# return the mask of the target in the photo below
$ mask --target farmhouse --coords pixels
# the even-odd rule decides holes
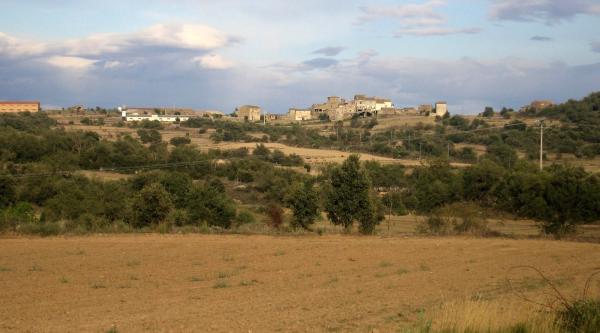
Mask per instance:
[[[244,105],[239,107],[235,110],[238,118],[241,118],[248,121],[260,121],[261,117],[260,118],[262,109],[258,106],[250,105]]]
[[[552,101],[548,100],[535,100],[530,104],[530,108],[536,111],[542,110],[549,107],[553,106],[554,104]]]
[[[30,112],[40,112],[40,101],[0,101],[0,113],[7,113]]]
[[[440,116],[438,117],[442,117],[445,116],[448,112],[448,110],[447,103],[443,101],[440,101],[435,104],[435,109],[430,114],[430,116],[435,117]]]
[[[306,109],[290,108],[288,114],[288,118],[293,121],[300,121],[311,120],[312,118],[312,113],[310,109]]]
[[[180,122],[189,120],[190,118],[189,116],[173,115],[159,115],[155,114],[149,115],[141,115],[137,113],[128,114],[128,111],[122,111],[122,119],[125,121],[141,121],[146,120],[150,121],[169,122]]]

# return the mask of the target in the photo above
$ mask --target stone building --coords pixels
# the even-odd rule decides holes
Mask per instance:
[[[437,116],[441,117],[445,116],[448,112],[448,110],[447,103],[444,101],[439,101],[435,103],[435,108],[431,114],[430,112],[430,116],[439,117]]]
[[[40,101],[0,101],[0,113],[7,113],[30,112],[40,112]]]
[[[236,111],[237,117],[248,121],[260,121],[261,119],[261,109],[259,106],[249,105],[244,105],[237,108],[236,107]]]
[[[546,108],[553,106],[554,104],[552,101],[548,100],[535,100],[530,104],[530,108],[536,111],[545,109]]]
[[[290,108],[288,114],[289,119],[292,121],[300,121],[311,120],[312,118],[312,110],[310,109],[306,109]]]

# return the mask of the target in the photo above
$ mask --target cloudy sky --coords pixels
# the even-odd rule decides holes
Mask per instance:
[[[563,100],[582,97],[600,88],[600,0],[428,0],[424,1],[358,0],[246,0],[51,0],[0,0],[0,99],[37,99],[47,106],[67,106],[75,104],[111,107],[118,105],[151,106],[176,106],[231,111],[239,104],[259,104],[272,113],[285,113],[288,107],[305,107],[330,95],[350,98],[356,93],[390,97],[398,107],[447,100],[453,113],[477,113],[486,105],[519,107],[533,99]]]

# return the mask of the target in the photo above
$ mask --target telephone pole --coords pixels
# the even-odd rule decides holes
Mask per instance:
[[[543,136],[544,124],[543,120],[540,120],[540,150],[539,163],[540,171],[544,170],[543,169]]]

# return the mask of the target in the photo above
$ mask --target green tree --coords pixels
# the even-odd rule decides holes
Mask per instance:
[[[138,128],[137,133],[142,143],[159,143],[163,140],[162,139],[161,133],[154,129],[139,129]]]
[[[311,183],[307,182],[303,184],[297,184],[293,187],[286,200],[287,204],[293,210],[293,216],[292,225],[295,227],[300,227],[307,230],[310,230],[310,226],[314,223],[315,219],[319,216],[319,194],[316,192]]]
[[[0,208],[5,207],[3,206],[8,206],[14,202],[16,194],[15,183],[16,183],[13,179],[4,176],[0,176]]]
[[[189,213],[190,220],[198,224],[204,222],[211,226],[217,226],[223,228],[230,228],[233,220],[236,215],[235,205],[231,199],[214,187],[195,186],[191,191],[188,197],[186,206]]]
[[[153,183],[152,184],[145,186],[133,199],[131,203],[131,222],[136,227],[143,227],[159,223],[165,220],[173,207],[172,201],[169,194],[160,183]]]
[[[369,192],[371,186],[370,181],[365,170],[360,165],[360,157],[357,155],[350,155],[341,166],[335,167],[330,171],[329,180],[329,188],[327,191],[325,209],[331,222],[336,225],[342,225],[349,232],[355,220],[359,222],[363,233],[371,233],[378,221],[377,210],[374,201]]]
[[[495,114],[494,110],[493,108],[488,106],[489,107],[485,107],[485,109],[483,113],[481,114],[483,117],[490,118],[494,116]]]

